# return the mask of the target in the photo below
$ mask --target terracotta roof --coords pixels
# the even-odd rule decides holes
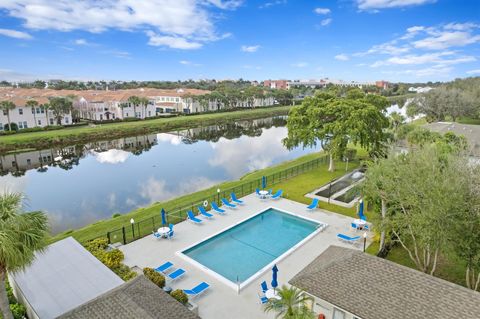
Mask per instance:
[[[85,318],[94,319],[125,319],[136,318],[151,319],[155,318],[162,319],[168,319],[172,318],[181,319],[201,319],[196,315],[190,311],[183,305],[170,296],[141,274],[135,278],[112,290],[58,317],[58,319],[81,319]]]
[[[427,318],[446,319],[454,318],[471,319],[478,319],[480,315],[480,293],[424,273],[357,250],[335,246],[331,246],[288,282],[311,294],[351,313],[360,318],[367,319],[382,319],[386,318],[395,319],[423,319]]]

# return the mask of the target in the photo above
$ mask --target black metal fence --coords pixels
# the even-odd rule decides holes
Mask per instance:
[[[167,222],[175,224],[184,220],[187,218],[187,212],[190,210],[196,214],[198,210],[197,206],[204,206],[205,202],[207,210],[211,208],[210,203],[214,202],[221,206],[220,198],[230,198],[230,195],[233,191],[239,198],[255,192],[256,188],[261,188],[262,184],[262,177],[258,179],[246,182],[231,188],[212,193],[201,201],[193,202],[183,206],[172,209],[167,212]],[[160,213],[149,218],[144,219],[111,231],[107,232],[107,236],[109,243],[113,243],[120,242],[124,244],[134,241],[152,233],[162,225]],[[328,158],[326,155],[315,159],[266,176],[266,180],[267,188],[271,188],[274,185],[303,173],[311,170],[327,162]]]

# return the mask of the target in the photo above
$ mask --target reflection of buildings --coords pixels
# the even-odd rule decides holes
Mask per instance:
[[[176,132],[176,136],[181,137],[182,142],[186,144],[194,143],[201,140],[206,141],[217,142],[222,137],[229,139],[239,138],[244,135],[253,137],[261,135],[264,128],[270,128],[273,126],[286,126],[286,116],[281,116],[279,117],[233,122],[216,125],[206,126],[193,128]]]
[[[5,175],[9,173],[15,176],[20,176],[24,175],[26,171],[36,169],[41,172],[46,171],[49,166],[57,166],[66,170],[70,169],[79,164],[79,160],[84,157],[89,151],[102,152],[112,149],[121,149],[137,155],[149,149],[157,143],[156,133],[144,136],[129,137],[108,141],[94,142],[83,145],[72,146],[61,148],[55,148],[43,150],[24,152],[24,153],[0,155],[0,175]]]

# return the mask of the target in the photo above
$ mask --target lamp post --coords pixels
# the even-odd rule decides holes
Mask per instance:
[[[221,189],[217,188],[217,202],[219,206],[220,204],[220,199],[219,198],[220,194],[220,190]]]
[[[363,237],[364,239],[363,252],[365,252],[366,248],[367,232],[364,232]]]
[[[130,221],[132,228],[132,235],[134,239],[135,237],[134,228],[134,224],[135,222],[133,218],[131,218]]]

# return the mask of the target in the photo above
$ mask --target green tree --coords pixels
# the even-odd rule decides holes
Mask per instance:
[[[140,97],[136,96],[130,96],[127,100],[128,103],[132,105],[133,105],[134,111],[134,117],[137,117],[136,108],[141,104],[141,100]]]
[[[8,122],[9,131],[13,130],[11,129],[10,112],[12,110],[16,107],[14,103],[10,101],[1,101],[0,104],[0,109],[1,109],[6,113]]]
[[[301,105],[293,107],[290,111],[287,123],[288,131],[288,136],[283,142],[290,149],[299,145],[314,146],[320,141],[323,150],[329,153],[330,157],[329,171],[335,171],[334,158],[342,158],[348,143],[365,147],[372,155],[383,151],[387,137],[383,130],[389,125],[378,100],[373,102],[366,96],[350,98],[339,98],[329,93],[322,92],[312,97],[307,97]],[[385,99],[383,105],[389,104]]]
[[[32,109],[32,113],[34,117],[35,126],[37,126],[36,114],[35,109],[39,104],[36,100],[28,100],[25,105],[28,107],[30,107]]]
[[[280,299],[273,298],[268,300],[263,311],[268,312],[276,312],[276,318],[291,319],[311,319],[315,318],[313,311],[309,307],[313,302],[312,298],[304,293],[300,290],[294,287],[283,286],[276,291],[280,298]]]
[[[23,269],[34,261],[34,252],[44,248],[48,234],[48,223],[47,216],[41,212],[35,212],[23,213],[21,210],[23,196],[18,193],[5,193],[0,196],[0,308],[5,319],[11,319],[13,317],[10,311],[5,285],[6,276],[7,272],[14,272]]]
[[[71,99],[67,97],[52,97],[51,99],[50,97],[49,109],[53,111],[52,112],[56,121],[57,125],[61,125],[61,120],[64,115],[68,114],[72,111],[73,107],[73,103]],[[48,112],[47,109],[46,112]]]

